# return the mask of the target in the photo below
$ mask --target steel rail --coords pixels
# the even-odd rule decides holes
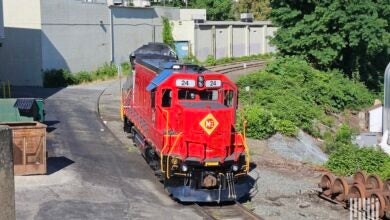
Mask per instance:
[[[194,208],[205,218],[203,219],[213,220],[226,219],[226,218],[233,219],[231,218],[237,219],[241,219],[248,220],[246,219],[255,220],[263,220],[265,219],[261,217],[256,214],[238,202],[235,202],[235,203],[227,205],[199,205],[198,203],[194,203]],[[224,216],[224,215],[228,215],[229,216]]]
[[[209,66],[205,67],[212,71],[224,73],[228,73],[247,69],[259,67],[263,67],[267,62],[268,61],[252,61],[248,62],[241,62],[237,63],[225,64],[213,66]]]

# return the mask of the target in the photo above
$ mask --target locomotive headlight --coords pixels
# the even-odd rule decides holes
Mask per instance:
[[[202,76],[198,76],[198,87],[203,87],[204,85],[204,77]]]
[[[237,172],[239,168],[238,165],[234,164],[235,165],[232,165],[231,169],[235,172]]]
[[[188,170],[188,166],[184,163],[181,164],[181,169],[183,172],[187,172]]]

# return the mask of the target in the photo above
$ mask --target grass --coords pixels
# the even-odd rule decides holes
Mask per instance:
[[[43,76],[43,83],[44,87],[65,87],[71,85],[75,85],[97,81],[112,79],[117,77],[117,68],[114,64],[105,64],[94,71],[81,71],[76,73],[72,73],[68,70],[64,69],[53,69],[44,71]],[[131,70],[131,65],[127,62],[121,64],[122,70],[122,75],[126,75],[130,74]]]
[[[215,59],[213,56],[209,55],[206,60],[202,62],[197,59],[196,57],[191,55],[182,59],[182,62],[186,63],[190,63],[199,65],[208,66],[212,66],[237,62],[249,61],[256,60],[266,60],[270,59],[274,57],[274,54],[269,53],[267,54],[262,54],[247,56],[237,57],[233,57],[227,58],[229,57],[219,59]]]

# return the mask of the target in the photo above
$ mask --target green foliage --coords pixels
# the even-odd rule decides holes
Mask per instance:
[[[216,58],[215,60],[214,56],[210,55],[208,55],[205,62],[206,64],[207,65],[212,66],[216,65]]]
[[[273,118],[271,113],[258,106],[246,106],[245,109],[245,119],[247,122],[247,127],[246,132],[247,136],[260,139],[269,137],[272,134],[276,132],[272,125],[271,126],[271,122]],[[243,118],[241,118],[241,123],[240,121],[239,126],[240,126],[244,123],[242,123]],[[239,129],[242,129],[242,127],[239,127]]]
[[[72,74],[69,70],[61,69],[56,69],[48,70],[43,73],[43,83],[44,87],[65,87],[71,85],[75,85],[83,83],[86,83],[98,80],[104,80],[113,78],[117,76],[117,69],[115,65],[104,64],[102,67],[100,67],[95,71],[90,72],[84,71]],[[130,73],[131,67],[129,63],[121,63],[123,75],[126,75]]]
[[[368,173],[377,174],[384,178],[390,177],[390,157],[384,152],[380,150],[374,148],[366,147],[360,148],[356,146],[351,144],[347,144],[337,143],[339,145],[337,150],[331,154],[328,160],[325,165],[328,169],[335,173],[339,175],[351,175],[358,170],[362,170]]]
[[[129,62],[125,62],[121,64],[122,72],[123,75],[127,75],[130,74],[131,68],[131,64]]]
[[[347,145],[351,145],[351,139],[354,134],[354,133],[350,127],[344,124],[337,129],[337,130],[335,134],[328,132],[324,135],[325,144],[324,147],[324,151],[329,154],[334,152],[338,150],[341,146]]]
[[[75,83],[73,84],[78,84],[83,83],[92,82],[94,79],[93,75],[88,72],[84,71],[80,72],[75,75],[72,75],[76,78],[78,78],[77,83]]]
[[[152,6],[157,6],[174,7],[181,7],[185,6],[184,2],[181,0],[172,0],[170,1],[151,1]]]
[[[163,39],[163,42],[168,45],[172,48],[174,49],[175,48],[173,35],[172,34],[172,25],[168,18],[164,17],[162,17],[163,25],[163,31],[162,35]]]
[[[274,54],[269,53],[267,54],[260,54],[247,56],[237,57],[226,57],[218,59],[216,59],[211,55],[207,56],[206,60],[203,62],[199,61],[195,56],[191,55],[182,59],[184,61],[182,62],[187,62],[196,64],[201,65],[212,66],[237,62],[249,61],[260,60],[268,60],[274,57]]]
[[[274,0],[270,2],[272,8],[271,17],[274,25],[280,27],[271,42],[277,46],[279,52],[283,55],[298,55],[303,57],[317,68],[324,70],[335,69],[341,70],[351,78],[358,78],[366,83],[369,88],[378,89],[383,78],[383,72],[390,59],[390,4],[389,0],[381,1],[368,0],[364,1],[345,1],[341,0],[327,1],[296,1]]]
[[[193,55],[191,51],[190,52],[189,56],[183,58],[180,60],[184,63],[189,63],[193,64],[202,65],[202,63],[198,60],[196,56]]]
[[[67,87],[65,86],[74,84],[74,80],[75,81],[73,76],[68,70],[58,69],[60,70],[52,69],[44,72],[43,79],[43,83],[44,87]]]
[[[277,132],[290,136],[296,136],[298,130],[297,129],[296,125],[292,122],[288,120],[279,120],[276,118],[274,116],[271,124]]]
[[[104,79],[111,78],[117,75],[117,69],[115,65],[111,64],[111,65],[106,63],[106,64],[99,68],[94,72],[92,74],[96,75],[96,78],[99,79]]]
[[[240,13],[251,13],[254,15],[254,19],[257,20],[266,20],[268,19],[271,12],[270,1],[268,0],[241,0],[234,4],[234,10],[236,13],[236,18],[239,19],[240,17]]]
[[[339,72],[323,72],[313,69],[307,62],[298,58],[290,57],[288,58],[280,58],[270,63],[265,70],[257,73],[244,76],[239,79],[237,83],[240,90],[240,97],[242,104],[251,106],[254,105],[259,106],[254,108],[260,108],[270,113],[275,119],[272,124],[272,129],[266,131],[271,135],[276,131],[290,135],[296,133],[296,128],[300,128],[313,135],[318,136],[318,132],[314,126],[316,121],[325,124],[329,125],[332,121],[327,114],[340,112],[346,109],[360,109],[370,105],[374,98],[373,94],[368,91],[361,83],[351,81],[344,77]],[[254,119],[248,119],[248,130],[253,123],[249,122]],[[245,86],[250,86],[249,92],[245,91]],[[248,132],[249,137],[257,134]],[[264,138],[264,129],[260,130]],[[268,126],[270,125],[262,124],[258,126]],[[254,130],[258,130],[258,127],[253,127]],[[247,109],[245,115],[248,115]]]
[[[226,20],[230,20],[234,18],[232,10],[233,2],[234,1],[228,0],[195,0],[191,2],[190,1],[191,7],[196,8],[206,8],[207,12],[207,19],[210,20],[217,21]]]
[[[257,105],[248,105],[244,107],[245,113],[245,117],[241,117],[237,125],[238,130],[242,130],[243,120],[247,120],[247,125],[246,130],[247,136],[254,138],[261,139],[269,137],[277,132],[279,132],[289,136],[295,136],[297,133],[297,128],[294,123],[288,120],[281,120],[273,116],[273,115],[270,111],[266,110],[262,107]]]
[[[228,57],[215,60],[215,64],[213,65],[227,64],[225,63],[240,62],[247,61],[267,59],[271,59],[273,56],[273,54],[258,54],[256,55],[245,56],[239,57]],[[206,59],[206,63],[207,65],[207,61]]]
[[[335,173],[339,175],[351,175],[358,170],[362,170],[368,173],[372,174],[376,174],[384,178],[390,178],[390,157],[384,152],[378,149],[371,147],[364,147],[360,148],[357,146],[352,144],[351,139],[354,133],[347,125],[342,125],[336,132],[334,136],[330,135],[331,137],[326,138],[325,142],[327,153],[330,153],[329,159],[325,165],[328,169]]]

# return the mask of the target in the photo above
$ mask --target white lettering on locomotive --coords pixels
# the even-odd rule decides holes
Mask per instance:
[[[221,80],[206,80],[206,84],[205,82],[206,87],[220,87],[221,85]]]
[[[195,87],[195,80],[187,79],[176,79],[176,86],[179,87]]]

